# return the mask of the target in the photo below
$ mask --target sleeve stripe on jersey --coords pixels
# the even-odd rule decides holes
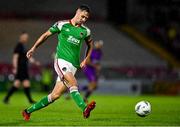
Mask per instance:
[[[67,23],[69,23],[69,21],[68,20],[64,20],[62,21],[58,21],[57,24],[58,29],[61,31],[63,25]]]
[[[87,31],[87,36],[86,37],[90,36],[91,32],[89,28],[83,25],[83,26]]]

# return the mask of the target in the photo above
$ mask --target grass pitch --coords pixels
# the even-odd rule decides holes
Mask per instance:
[[[13,95],[11,99],[10,104],[6,105],[1,102],[0,107],[0,125],[7,126],[11,125],[16,126],[40,126],[38,125],[45,126],[161,126],[159,125],[168,126],[180,126],[180,97],[166,96],[129,96],[107,95],[93,95],[89,100],[96,100],[97,105],[94,111],[93,110],[89,119],[85,119],[82,117],[82,113],[80,109],[76,106],[72,99],[66,101],[63,95],[61,99],[60,99],[47,107],[36,112],[32,113],[31,120],[27,122],[22,119],[21,113],[22,109],[30,106],[24,94],[20,92],[19,94],[18,92]],[[148,116],[143,118],[136,115],[134,111],[134,107],[137,102],[142,100],[146,100],[150,102],[152,106],[152,113]],[[33,97],[37,100],[39,100],[47,94],[39,93],[33,93]],[[0,99],[2,100],[4,96],[4,93],[0,93]]]

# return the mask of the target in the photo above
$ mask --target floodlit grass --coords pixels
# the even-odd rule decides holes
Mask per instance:
[[[82,113],[80,109],[76,106],[72,99],[68,100],[64,100],[64,96],[60,99],[55,102],[47,107],[36,112],[32,113],[31,120],[27,122],[22,119],[21,113],[22,109],[30,106],[24,94],[20,92],[13,95],[11,99],[10,104],[6,105],[1,102],[0,107],[0,125],[9,126],[7,125],[20,126],[18,125],[25,126],[34,126],[32,125],[39,126],[39,125],[46,126],[60,126],[64,125],[71,126],[126,126],[161,126],[159,125],[168,126],[173,126],[180,125],[180,97],[166,96],[129,96],[107,95],[93,95],[89,100],[96,100],[97,106],[94,111],[93,110],[89,119],[85,119],[82,117]],[[146,100],[150,102],[152,106],[152,112],[149,116],[142,118],[136,115],[134,111],[134,107],[137,102],[142,100]],[[39,100],[47,94],[39,93],[33,93],[33,97],[37,100]],[[5,94],[1,92],[0,97],[1,101]]]

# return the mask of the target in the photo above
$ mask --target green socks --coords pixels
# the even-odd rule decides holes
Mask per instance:
[[[38,102],[32,105],[31,107],[27,108],[27,113],[31,113],[35,111],[45,107],[51,103],[52,101],[50,97],[50,95],[47,96],[43,98]]]
[[[84,111],[84,109],[88,106],[86,104],[80,95],[80,92],[79,94],[78,90],[76,86],[74,86],[70,88],[70,92],[71,96],[75,102],[82,111]]]
[[[82,111],[84,111],[87,106],[86,104],[80,95],[79,91],[78,93],[78,88],[75,86],[74,86],[70,88],[70,92],[71,96],[75,102]],[[41,109],[45,107],[51,103],[52,103],[51,96],[49,95],[43,98],[38,102],[34,104],[30,107],[26,109],[27,113],[31,113],[37,110]]]

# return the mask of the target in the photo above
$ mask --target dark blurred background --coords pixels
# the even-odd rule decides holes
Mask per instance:
[[[37,38],[58,20],[70,19],[75,13],[75,11],[80,4],[88,4],[91,8],[92,13],[89,21],[86,25],[91,29],[93,38],[95,40],[104,40],[103,52],[102,69],[99,84],[99,88],[96,92],[105,93],[128,94],[136,95],[145,94],[152,94],[159,95],[163,94],[170,95],[180,95],[180,12],[180,0],[119,0],[121,1],[113,0],[42,0],[16,0],[10,1],[1,0],[0,3],[0,91],[6,91],[12,83],[13,78],[12,69],[12,59],[13,49],[18,40],[19,34],[23,31],[27,31],[30,35],[30,42],[26,45],[30,48]],[[57,39],[55,35],[46,41],[44,45],[39,48],[34,57],[41,62],[41,68],[30,64],[30,70],[32,85],[32,89],[35,91],[41,91],[41,83],[43,79],[44,68],[47,68],[51,70],[49,76],[53,76],[49,80],[50,88],[54,84],[56,77],[53,67],[53,60],[52,55],[55,50],[57,43]],[[88,82],[81,71],[78,71],[77,76],[80,85],[84,85]],[[81,51],[83,55],[85,50]]]

